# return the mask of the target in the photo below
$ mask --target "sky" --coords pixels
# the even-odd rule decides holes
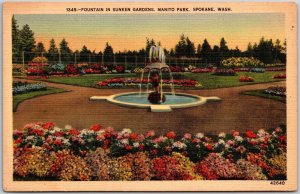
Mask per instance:
[[[258,41],[263,36],[268,39],[272,38],[273,40],[280,39],[282,43],[285,39],[284,14],[278,13],[255,13],[251,14],[247,13],[243,14],[239,13],[213,14],[199,14],[193,14],[81,14],[74,15],[70,14],[38,14],[14,15],[20,28],[27,23],[35,34],[36,43],[42,41],[48,50],[50,38],[54,38],[57,45],[64,37],[73,51],[81,49],[84,44],[91,50],[103,51],[106,42],[113,46],[114,51],[134,50],[138,50],[145,47],[146,37],[152,38],[156,41],[160,41],[163,47],[167,49],[174,48],[178,41],[181,34],[188,36],[190,40],[194,42],[196,47],[200,43],[201,45],[206,37],[211,46],[216,44],[219,45],[220,39],[224,37],[230,49],[237,46],[242,50],[246,49],[249,42],[253,43]]]

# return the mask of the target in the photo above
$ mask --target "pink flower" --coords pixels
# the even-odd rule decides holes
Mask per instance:
[[[239,136],[239,132],[235,130],[232,130],[232,136],[235,136],[233,137],[238,136]]]
[[[184,139],[191,139],[192,135],[189,133],[185,133],[184,135]]]
[[[147,131],[145,135],[146,139],[147,138],[155,136],[155,134],[154,130],[149,130],[151,131]]]

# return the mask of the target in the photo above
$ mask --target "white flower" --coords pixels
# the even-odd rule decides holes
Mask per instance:
[[[173,143],[173,147],[175,148],[182,149],[186,148],[186,144],[179,141],[177,141]]]
[[[65,125],[65,129],[67,130],[71,130],[72,128],[72,126],[70,125]]]
[[[138,148],[140,144],[138,142],[134,142],[136,143],[133,143],[133,147],[137,148],[137,146]]]
[[[225,138],[226,134],[223,132],[221,134],[220,132],[218,136],[220,137],[218,138]]]
[[[125,145],[129,144],[129,143],[128,139],[123,139],[119,141],[121,142],[121,143]]]
[[[197,132],[196,137],[200,139],[204,137],[204,134],[202,133],[198,133]]]
[[[97,130],[97,135],[101,135],[105,133],[106,132],[102,129],[98,131]]]
[[[235,136],[235,140],[239,142],[242,142],[243,141],[243,137],[239,136]]]
[[[219,139],[218,144],[223,144],[224,146],[225,142],[223,139],[222,139]]]
[[[70,139],[66,139],[64,138],[62,142],[62,143],[66,145],[70,145],[69,140]]]
[[[33,137],[35,136],[31,135],[26,137],[26,141],[29,140],[33,140],[35,138]]]
[[[120,132],[123,134],[129,133],[128,134],[132,133],[131,129],[127,128],[125,128]]]

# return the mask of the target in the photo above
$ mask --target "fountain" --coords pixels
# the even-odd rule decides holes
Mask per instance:
[[[146,108],[150,108],[152,112],[170,112],[174,109],[179,108],[185,108],[197,106],[204,104],[208,101],[217,101],[222,100],[218,97],[204,97],[183,93],[175,93],[174,86],[174,82],[172,72],[168,65],[165,62],[165,56],[162,47],[156,46],[151,46],[149,53],[149,60],[150,64],[146,66],[143,70],[141,74],[139,88],[139,92],[133,92],[121,93],[109,96],[94,96],[90,97],[90,100],[105,100],[109,102],[123,106],[129,107]],[[163,86],[163,75],[169,75],[169,93]],[[143,91],[143,82],[145,73],[147,73],[147,81],[145,91]]]

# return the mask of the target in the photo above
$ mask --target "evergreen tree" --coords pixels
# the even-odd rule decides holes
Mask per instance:
[[[107,63],[112,63],[114,59],[114,55],[113,57],[114,54],[113,49],[109,44],[107,41],[106,46],[103,53],[104,55],[104,62]]]
[[[43,43],[42,42],[38,42],[37,47],[36,45],[35,50],[36,56],[41,56],[43,52],[44,55],[46,51]]]
[[[227,43],[224,38],[225,37],[222,37],[220,43],[220,47],[219,51],[220,49],[221,60],[228,57],[229,47],[228,49]]]
[[[59,54],[57,46],[56,48],[55,40],[52,38],[50,41],[49,47],[47,55],[49,63],[56,63],[58,62],[58,58],[59,56],[58,57]]]
[[[201,55],[201,44],[198,44],[197,49],[197,57],[199,57],[200,59]]]
[[[59,49],[61,57],[61,61],[64,63],[72,63],[73,61],[72,50],[69,48],[68,43],[65,39],[64,37],[62,40],[62,42],[61,40],[59,47],[60,45]]]
[[[20,26],[17,25],[17,21],[14,16],[13,14],[12,21],[12,59],[13,63],[18,63],[18,62],[20,63],[21,62],[21,58],[19,45],[19,31],[18,27]]]
[[[194,43],[192,42],[191,41],[187,36],[186,41],[186,45],[187,43],[186,50],[186,56],[189,57],[194,57],[195,55],[195,51],[196,53]]]
[[[178,57],[186,56],[187,52],[187,44],[186,39],[183,33],[180,37],[180,39],[176,46],[175,47],[175,55]]]
[[[27,61],[31,61],[34,56],[34,52],[33,54],[32,52],[35,47],[35,43],[34,34],[32,30],[30,28],[28,24],[25,24],[19,34],[20,46],[20,50],[21,52],[24,51],[24,60]]]
[[[201,51],[201,55],[202,61],[206,64],[210,63],[211,61],[212,56],[211,58],[212,51],[211,47],[207,40],[208,39],[204,39],[204,41],[202,45]]]
[[[91,60],[90,56],[91,58],[91,54],[92,52],[84,45],[79,53],[79,60],[77,61],[84,62],[89,62]]]
[[[210,57],[212,61],[210,62],[212,62],[218,66],[220,65],[221,57],[220,53],[220,49],[219,46],[215,45],[214,46],[211,53],[211,57]]]

